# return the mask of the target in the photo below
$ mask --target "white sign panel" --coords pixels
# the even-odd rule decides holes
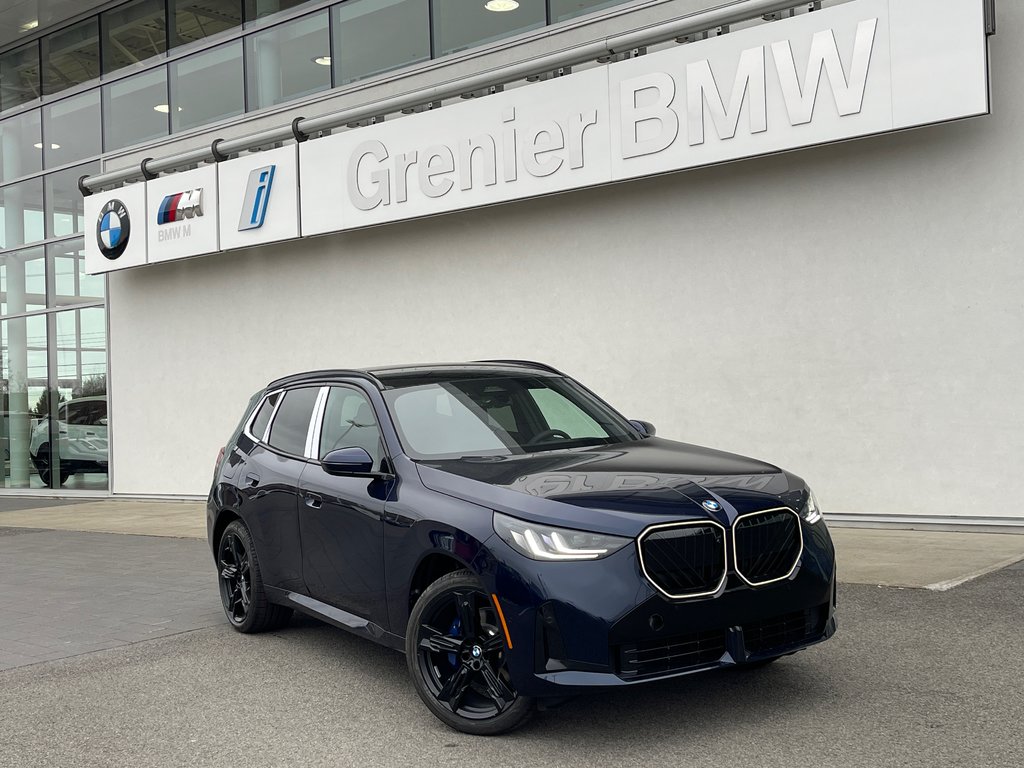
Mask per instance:
[[[86,197],[84,201],[85,241],[85,269],[88,274],[98,274],[125,268],[145,265],[147,257],[146,240],[146,187],[141,183]]]
[[[206,166],[194,170],[172,174],[147,182],[148,262],[153,263],[179,259],[219,250],[217,170],[216,166]]]
[[[988,112],[987,53],[981,0],[857,0],[849,3],[658,52],[475,101],[311,141],[300,147],[303,235],[344,230],[607,182],[663,173],[982,114]]]
[[[856,0],[835,6],[457,104],[182,173],[86,199],[86,216],[96,230],[87,237],[87,270],[94,273],[144,264],[158,262],[307,235],[359,228],[745,158],[984,114],[989,110],[987,51],[982,0]]]
[[[541,195],[610,181],[609,126],[606,94],[607,74],[603,67],[507,92],[307,142],[300,146],[302,230],[307,235],[352,228]]]
[[[267,151],[254,153],[218,164],[220,206],[219,215],[220,247],[225,250],[299,237],[298,178],[297,146],[293,145]]]

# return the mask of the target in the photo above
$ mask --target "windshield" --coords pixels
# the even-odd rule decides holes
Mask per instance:
[[[396,387],[383,393],[408,455],[416,459],[441,459],[471,456],[509,456],[556,449],[611,444],[638,438],[628,422],[568,378],[541,376],[476,376],[449,380],[404,380]]]

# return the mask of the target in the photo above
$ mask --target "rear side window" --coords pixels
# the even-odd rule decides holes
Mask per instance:
[[[270,446],[283,452],[300,456],[304,454],[306,439],[314,407],[319,391],[318,387],[312,387],[287,391],[274,419],[268,439]]]
[[[274,407],[280,395],[279,393],[274,393],[265,399],[251,425],[250,430],[252,436],[259,440],[263,440],[268,425],[273,412]]]

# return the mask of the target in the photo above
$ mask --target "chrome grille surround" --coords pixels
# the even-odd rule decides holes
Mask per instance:
[[[728,572],[728,535],[725,527],[716,521],[704,519],[705,520],[680,521],[649,526],[642,531],[636,540],[638,556],[641,571],[646,579],[660,594],[671,599],[687,599],[710,596],[719,593],[726,583]],[[718,581],[713,589],[694,593],[674,594],[664,589],[650,574],[645,563],[643,541],[652,533],[691,526],[699,526],[709,528],[716,528],[721,533],[722,549],[722,571]]]
[[[802,522],[798,513],[788,507],[777,507],[769,509],[748,513],[739,516],[732,522],[732,534],[733,566],[737,575],[748,585],[752,587],[758,587],[788,579],[796,569],[802,557],[804,549],[804,543],[802,531]],[[754,581],[746,577],[739,566],[739,554],[737,544],[737,526],[743,519],[772,514],[782,512],[792,514],[796,519],[796,529],[798,537],[798,548],[790,566],[784,575],[761,581]]]

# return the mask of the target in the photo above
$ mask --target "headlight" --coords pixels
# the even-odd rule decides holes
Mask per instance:
[[[500,538],[522,554],[532,559],[554,561],[593,560],[605,557],[615,552],[630,542],[628,538],[554,527],[525,521],[495,512],[493,516],[493,528]]]
[[[808,487],[808,497],[803,512],[803,516],[805,521],[810,524],[816,523],[822,519],[822,514],[815,495],[813,491]]]

